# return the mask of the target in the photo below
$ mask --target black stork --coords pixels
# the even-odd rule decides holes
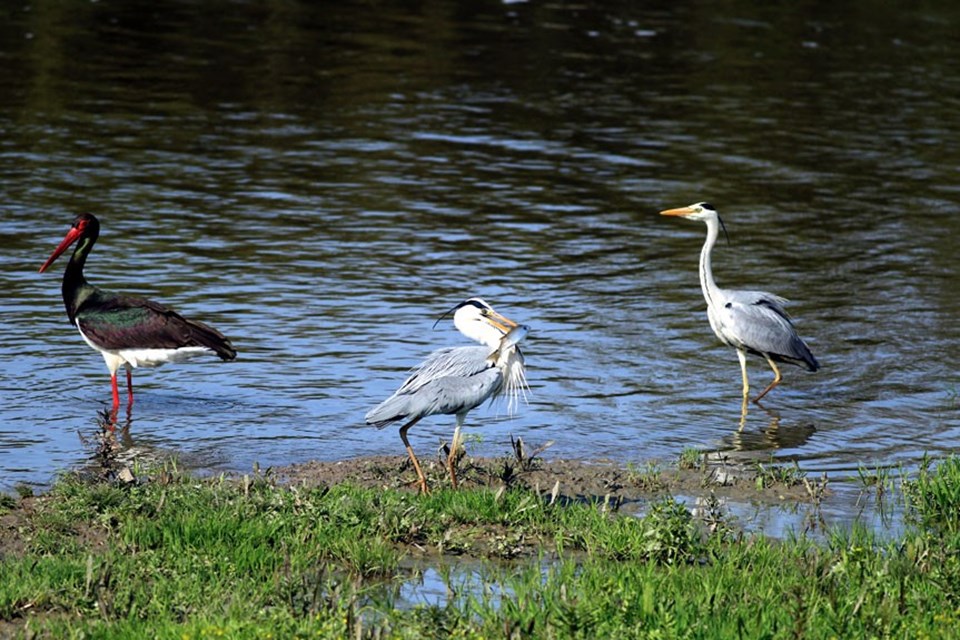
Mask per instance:
[[[156,302],[141,298],[126,296],[103,290],[88,283],[83,274],[85,262],[99,236],[100,223],[92,213],[81,213],[76,219],[63,240],[38,271],[43,272],[76,241],[77,245],[64,272],[62,293],[68,317],[78,329],[85,342],[103,355],[111,377],[114,411],[120,404],[117,377],[119,366],[124,366],[127,374],[128,404],[133,404],[132,368],[140,366],[153,367],[169,362],[177,362],[211,351],[225,361],[234,359],[237,353],[228,339],[218,331],[200,322],[189,320]]]

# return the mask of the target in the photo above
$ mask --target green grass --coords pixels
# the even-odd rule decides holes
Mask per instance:
[[[0,632],[39,637],[160,638],[264,637],[533,638],[744,638],[950,637],[960,621],[960,460],[952,458],[925,467],[903,487],[916,526],[898,540],[881,540],[863,529],[833,533],[819,543],[801,537],[781,542],[736,533],[727,525],[711,536],[680,503],[665,498],[647,506],[643,518],[615,513],[601,504],[546,499],[528,490],[437,492],[430,495],[342,486],[323,489],[281,488],[262,478],[245,483],[219,478],[201,480],[167,470],[139,486],[124,487],[62,479],[48,495],[36,498],[18,533],[21,550],[0,555]],[[450,598],[441,604],[398,607],[397,588],[417,567],[433,566],[449,578]],[[451,568],[460,555],[470,557],[467,575]],[[3,508],[17,509],[9,498]]]
[[[914,521],[927,530],[954,541],[960,536],[960,458],[952,455],[935,466],[930,459],[925,458],[915,479],[903,481],[903,489],[909,511]]]
[[[648,491],[656,491],[665,490],[668,484],[664,477],[664,471],[658,463],[653,461],[648,461],[641,468],[633,463],[628,463],[626,481],[632,485]]]
[[[697,448],[688,447],[683,449],[679,455],[677,465],[680,470],[688,469],[701,469],[703,466],[703,453]]]
[[[754,479],[757,489],[761,489],[774,486],[784,486],[789,487],[802,484],[806,475],[800,470],[799,466],[796,462],[790,466],[771,464],[756,463]]]

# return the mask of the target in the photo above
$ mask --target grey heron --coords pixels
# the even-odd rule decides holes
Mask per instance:
[[[743,406],[745,410],[749,392],[746,359],[748,353],[764,357],[774,373],[774,380],[752,401],[757,402],[781,382],[782,376],[777,363],[788,363],[803,367],[810,371],[817,371],[820,366],[807,345],[798,335],[783,305],[787,300],[769,292],[720,289],[714,281],[711,264],[711,253],[723,223],[712,204],[701,202],[689,206],[661,211],[661,215],[682,217],[705,222],[707,226],[707,236],[700,255],[699,273],[703,294],[707,304],[708,319],[714,332],[722,342],[737,349],[743,380]]]
[[[468,412],[489,399],[506,396],[510,414],[527,389],[523,355],[517,344],[526,336],[528,328],[502,316],[481,298],[473,297],[462,302],[443,315],[440,319],[452,312],[454,325],[463,335],[483,345],[452,347],[436,350],[422,363],[411,371],[409,376],[396,392],[366,414],[365,423],[381,428],[398,421],[404,421],[399,432],[418,477],[420,492],[428,492],[426,479],[407,437],[407,431],[422,418],[437,414],[456,415],[456,426],[447,464],[453,487],[458,488],[454,465],[461,429]]]

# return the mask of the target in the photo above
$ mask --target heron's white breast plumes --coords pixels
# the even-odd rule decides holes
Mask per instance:
[[[506,398],[507,412],[512,417],[522,398],[524,403],[528,403],[527,396],[529,389],[525,374],[524,356],[515,346],[511,348],[501,351],[497,364],[502,373],[503,382],[496,396]]]

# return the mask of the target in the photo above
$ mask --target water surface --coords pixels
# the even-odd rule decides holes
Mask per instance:
[[[534,445],[552,440],[555,458],[673,459],[688,446],[753,459],[797,460],[804,470],[845,478],[861,466],[914,466],[926,451],[938,457],[959,446],[960,279],[957,254],[960,149],[958,7],[945,3],[895,10],[880,2],[755,7],[749,2],[580,4],[415,2],[384,6],[275,2],[40,2],[3,8],[0,23],[0,232],[3,236],[0,353],[0,488],[48,483],[57,471],[83,463],[89,453],[80,442],[111,398],[104,362],[69,325],[59,295],[61,260],[42,276],[36,272],[81,210],[101,218],[102,236],[87,265],[87,278],[100,286],[156,299],[224,331],[241,353],[235,363],[203,362],[136,372],[137,401],[129,415],[129,445],[181,454],[202,468],[245,470],[306,460],[404,452],[396,430],[367,428],[362,415],[400,384],[406,371],[436,347],[464,343],[449,322],[430,329],[441,312],[468,296],[481,295],[506,315],[533,327],[525,345],[533,394],[513,419],[500,406],[473,412],[467,422],[477,454],[506,455],[511,434]],[[720,286],[767,289],[789,298],[797,326],[824,367],[817,375],[785,367],[785,381],[738,431],[740,376],[735,353],[718,343],[708,327],[696,272],[704,225],[657,216],[658,210],[702,200],[716,204],[728,225],[730,245],[718,244],[713,263]],[[426,456],[452,432],[453,419],[432,417],[411,430],[413,445]],[[758,391],[769,379],[769,370],[754,358],[750,372]]]

